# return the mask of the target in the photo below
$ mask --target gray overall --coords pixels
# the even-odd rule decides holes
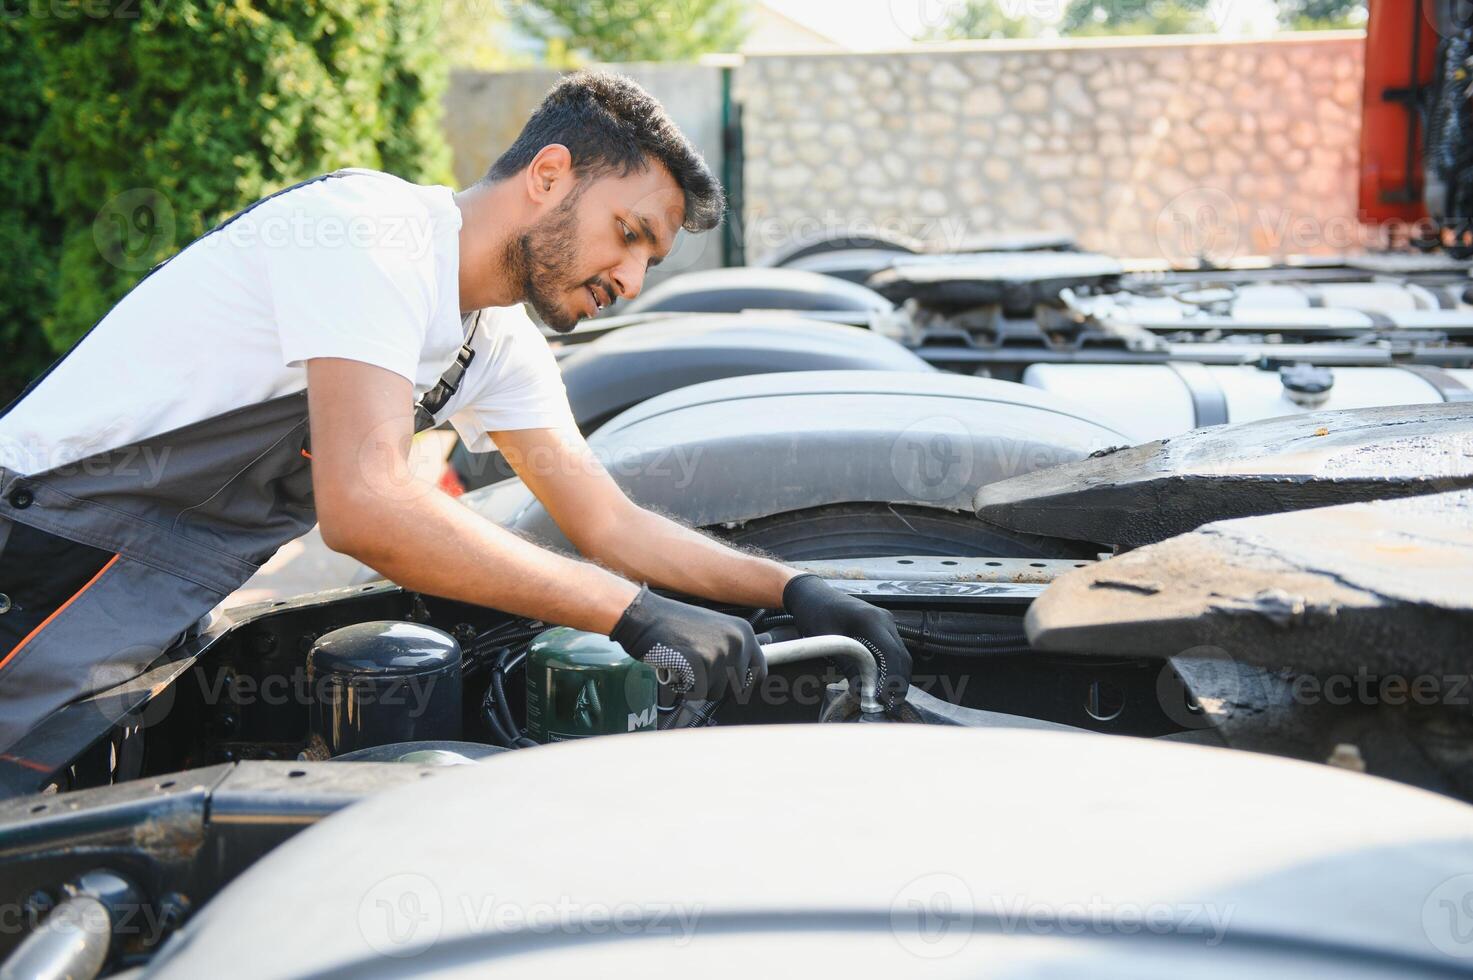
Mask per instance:
[[[284,545],[315,525],[309,452],[307,394],[303,391],[243,408],[52,470],[24,476],[0,466],[0,754],[56,708],[137,676]],[[459,384],[474,353],[468,339],[442,378],[416,405],[415,431],[430,427]]]

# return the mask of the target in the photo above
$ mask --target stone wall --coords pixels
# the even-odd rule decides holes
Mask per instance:
[[[743,231],[749,263],[792,238],[847,226],[875,227],[909,234],[943,246],[988,233],[1048,231],[1072,234],[1087,248],[1141,257],[1322,252],[1354,244],[1363,40],[1358,32],[1239,42],[1205,39],[1118,39],[1027,44],[992,42],[893,53],[749,57],[736,73],[735,93],[743,111],[745,203]]]

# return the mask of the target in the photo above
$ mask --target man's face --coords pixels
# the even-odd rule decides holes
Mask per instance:
[[[647,269],[659,263],[670,250],[684,217],[684,199],[673,177],[663,165],[653,162],[641,173],[578,179],[560,203],[513,241],[511,259],[523,278],[523,294],[545,324],[559,332],[571,330],[579,320],[592,316],[618,298],[632,299],[641,291]]]

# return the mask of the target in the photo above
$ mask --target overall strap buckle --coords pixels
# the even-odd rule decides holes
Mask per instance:
[[[465,333],[465,339],[454,361],[446,370],[434,386],[426,392],[415,404],[413,430],[416,434],[434,427],[436,423],[434,415],[444,407],[458,390],[476,353],[471,343],[483,311],[477,311]],[[303,443],[301,452],[303,457],[311,460],[310,431]]]
[[[416,433],[432,428],[435,424],[434,415],[444,407],[458,390],[476,353],[472,345],[472,340],[479,324],[482,311],[478,310],[473,318],[469,318],[470,324],[465,333],[465,339],[455,359],[432,388],[425,392],[416,404],[414,427]]]

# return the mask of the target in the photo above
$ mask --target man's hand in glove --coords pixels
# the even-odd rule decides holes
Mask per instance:
[[[816,575],[803,573],[789,581],[783,592],[784,611],[793,616],[798,630],[805,636],[832,635],[848,636],[860,641],[874,653],[879,674],[878,699],[888,712],[895,713],[903,702],[909,686],[912,666],[911,658],[889,612],[833,588]]]
[[[659,596],[643,587],[609,634],[633,658],[669,673],[671,690],[700,700],[720,700],[731,685],[740,694],[765,680],[768,668],[751,626],[745,620]]]

